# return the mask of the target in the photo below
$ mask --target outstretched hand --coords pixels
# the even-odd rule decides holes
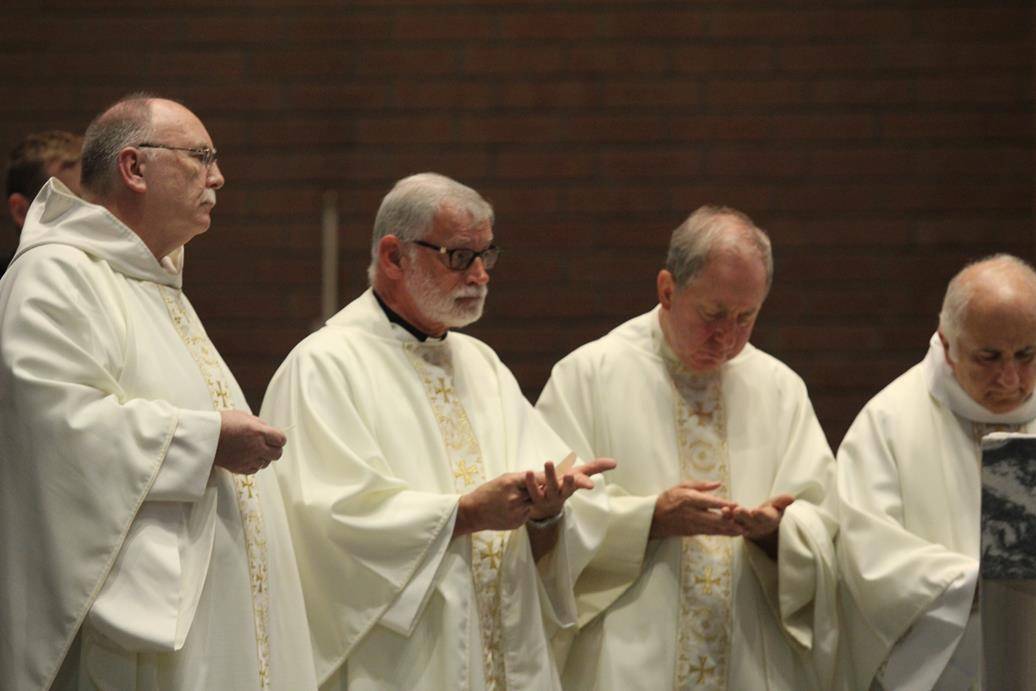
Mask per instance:
[[[580,466],[564,470],[560,478],[553,462],[549,461],[545,462],[543,472],[539,473],[530,470],[525,473],[524,486],[531,505],[530,518],[540,520],[554,516],[562,510],[565,501],[580,489],[593,489],[595,485],[590,476],[614,469],[617,465],[613,459],[605,458],[598,458]]]
[[[711,494],[722,485],[717,482],[682,482],[661,493],[657,499],[649,536],[654,539],[675,536],[709,535],[738,536],[743,534],[743,529],[734,519],[735,511],[739,508],[736,502]]]
[[[793,496],[786,494],[781,494],[770,499],[754,509],[739,506],[733,510],[733,520],[742,528],[744,536],[748,539],[759,540],[769,537],[777,531],[786,508],[795,501]]]

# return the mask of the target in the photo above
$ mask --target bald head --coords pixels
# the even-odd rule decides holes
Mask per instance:
[[[950,281],[941,311],[939,332],[949,366],[964,390],[977,402],[995,413],[1007,413],[1029,400],[1036,382],[1036,271],[1024,261],[1009,255],[996,255],[965,267]]]
[[[122,98],[104,111],[91,122],[86,131],[83,146],[81,182],[84,191],[98,197],[105,197],[113,191],[117,177],[117,162],[119,151],[128,146],[133,146],[150,138],[151,130],[152,104],[158,99],[150,94],[136,93]]]
[[[765,233],[745,214],[729,207],[707,205],[699,208],[672,233],[666,263],[666,268],[679,288],[684,288],[702,272],[711,259],[720,253],[733,253],[757,258],[764,270],[767,290],[772,282],[773,268],[771,244]]]
[[[1026,262],[1012,255],[998,254],[970,264],[955,275],[948,285],[939,317],[939,330],[952,345],[970,318],[994,316],[1010,321],[1021,319],[1036,319],[1036,271]]]

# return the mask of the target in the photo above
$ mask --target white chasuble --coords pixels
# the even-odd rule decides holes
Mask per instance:
[[[486,345],[459,332],[423,342],[389,320],[369,289],[296,347],[276,373],[265,396],[262,417],[291,430],[284,456],[275,466],[287,507],[306,600],[318,676],[322,688],[357,690],[395,688],[546,690],[560,688],[550,641],[552,634],[575,625],[574,582],[603,536],[607,507],[603,489],[577,493],[566,505],[556,548],[537,564],[533,559],[525,529],[452,537],[459,496],[504,473],[541,468],[546,460],[561,461],[570,451],[527,402],[510,372]]]
[[[615,457],[619,467],[608,475],[609,516],[606,539],[576,584],[581,630],[568,647],[562,682],[568,690],[685,689],[773,689],[792,690],[841,688],[836,673],[838,622],[832,537],[835,532],[832,457],[800,378],[777,360],[749,345],[713,376],[693,376],[677,366],[660,333],[657,307],[574,352],[556,365],[536,407],[579,455]],[[742,538],[699,537],[647,540],[657,494],[683,481],[722,481],[717,493],[751,508],[780,493],[797,497],[782,521],[777,562]]]
[[[82,201],[52,179],[31,208],[16,259],[0,283],[0,454],[0,580],[7,591],[0,603],[0,679],[18,689],[173,689],[290,690],[316,687],[299,582],[275,475],[266,472],[243,480],[212,466],[220,431],[219,408],[247,409],[247,402],[181,291],[183,250],[157,262],[137,236],[103,208]]]
[[[934,335],[926,359],[892,382],[865,406],[848,431],[838,451],[838,484],[842,503],[838,560],[843,579],[846,643],[851,653],[855,688],[900,689],[967,689],[1036,688],[1036,669],[1030,669],[1031,649],[1036,643],[1036,596],[1016,583],[986,581],[975,595],[979,563],[981,486],[980,438],[993,430],[1036,432],[1036,401],[1031,399],[1013,412],[997,416],[973,401],[957,383],[946,362],[938,335]],[[983,673],[983,636],[986,650],[996,659],[986,659]]]

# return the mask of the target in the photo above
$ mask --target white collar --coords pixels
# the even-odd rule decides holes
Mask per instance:
[[[931,339],[928,353],[922,364],[929,393],[937,400],[959,416],[969,421],[988,424],[1020,424],[1029,422],[1036,418],[1036,395],[1031,396],[1019,407],[1006,413],[994,413],[978,403],[961,387],[946,360],[943,346],[937,332]]]

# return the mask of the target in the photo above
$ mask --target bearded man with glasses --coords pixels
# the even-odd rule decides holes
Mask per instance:
[[[264,400],[263,417],[294,429],[278,469],[303,582],[319,680],[323,689],[561,689],[548,640],[559,627],[574,625],[573,580],[593,553],[606,519],[602,493],[589,476],[615,467],[609,458],[578,465],[552,464],[570,452],[524,398],[512,374],[485,343],[453,331],[480,319],[499,250],[493,244],[493,208],[474,190],[442,175],[426,173],[399,180],[383,200],[374,224],[369,289],[295,349],[275,375]]]
[[[285,435],[252,415],[237,383],[214,348],[182,290],[184,244],[209,228],[217,191],[225,184],[210,136],[199,119],[180,103],[139,94],[120,100],[96,118],[86,131],[82,160],[82,199],[52,177],[28,210],[18,251],[0,286],[0,581],[7,592],[0,600],[0,680],[16,689],[237,689],[290,690],[316,688],[301,591],[275,474],[257,472],[281,455]]]

